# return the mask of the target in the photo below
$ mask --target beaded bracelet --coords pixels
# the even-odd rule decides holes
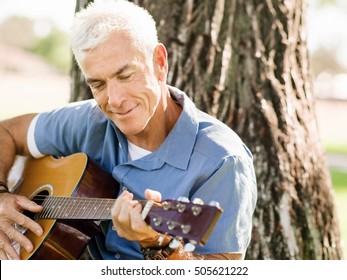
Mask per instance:
[[[8,193],[9,191],[7,184],[4,182],[0,181],[0,186],[5,188],[3,189],[2,190],[1,188],[0,193]]]

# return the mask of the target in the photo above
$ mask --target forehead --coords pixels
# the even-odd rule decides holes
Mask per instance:
[[[100,44],[96,47],[92,49],[85,51],[84,55],[80,63],[82,70],[86,76],[94,76],[98,75],[102,72],[113,71],[118,71],[116,70],[125,66],[123,65],[133,64],[140,61],[145,61],[145,55],[133,44],[131,39],[123,32],[116,32],[111,34],[107,40]]]

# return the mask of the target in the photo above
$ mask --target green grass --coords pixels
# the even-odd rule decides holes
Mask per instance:
[[[335,191],[347,191],[347,173],[343,171],[336,169],[331,168],[330,173],[332,178],[332,182]]]
[[[347,157],[347,145],[345,144],[326,144],[325,147],[327,153],[336,154],[346,155]]]
[[[345,260],[347,257],[347,253],[346,249],[347,247],[347,220],[346,216],[347,210],[347,173],[339,170],[333,169],[330,170],[333,185],[335,193],[335,201],[337,210],[337,214],[339,219],[341,233],[342,243],[343,241],[344,255]]]
[[[347,187],[344,191],[340,190],[335,192],[336,196],[335,195],[335,200],[337,209],[337,213],[340,225],[341,236],[343,244],[344,254],[344,258],[347,259],[347,221],[346,217],[347,209]]]

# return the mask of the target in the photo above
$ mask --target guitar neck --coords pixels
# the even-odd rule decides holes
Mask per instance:
[[[203,205],[180,201],[172,200],[164,200],[160,204],[152,201],[140,200],[139,202],[143,207],[141,215],[146,223],[150,225],[159,232],[182,238],[188,240],[194,240],[200,244],[205,244],[209,235],[214,227],[222,212],[221,208],[218,206]],[[80,197],[48,196],[38,195],[33,200],[38,204],[43,205],[43,210],[33,216],[26,213],[30,218],[37,220],[43,219],[66,220],[112,220],[111,211],[116,199]]]
[[[43,206],[43,210],[39,213],[35,214],[34,219],[63,219],[104,220],[111,220],[111,209],[116,199],[97,198],[77,197],[42,196],[43,201],[41,203],[38,201],[41,197],[36,197],[36,201]]]

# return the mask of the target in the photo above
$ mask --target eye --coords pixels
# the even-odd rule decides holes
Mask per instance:
[[[94,83],[89,85],[93,94],[103,89],[104,85],[104,83]]]
[[[126,81],[131,80],[134,74],[135,73],[127,73],[129,74],[119,75],[118,79],[122,81]]]
[[[94,83],[89,85],[90,88],[94,98],[97,99],[99,98],[104,87],[104,83]]]

